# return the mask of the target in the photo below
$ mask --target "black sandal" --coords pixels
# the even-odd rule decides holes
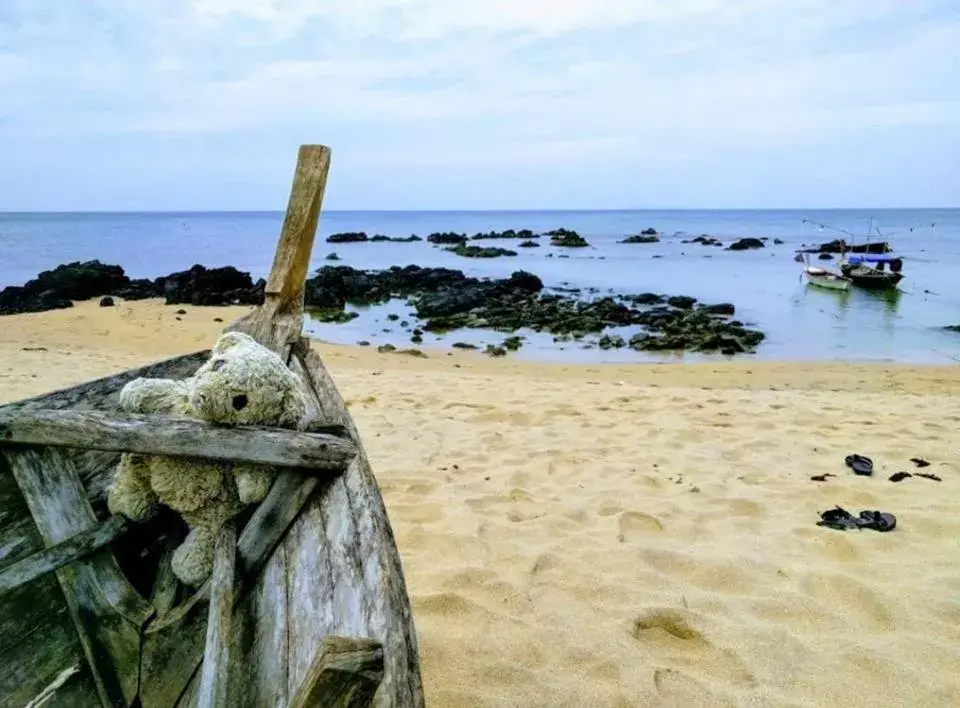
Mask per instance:
[[[842,508],[838,506],[834,508],[821,513],[821,519],[816,525],[838,530],[859,529],[871,529],[882,532],[892,531],[896,526],[897,522],[895,515],[883,512],[863,510],[857,518]]]
[[[873,473],[873,461],[868,457],[857,454],[850,454],[845,459],[845,463],[853,470],[855,474],[862,476],[871,476]]]

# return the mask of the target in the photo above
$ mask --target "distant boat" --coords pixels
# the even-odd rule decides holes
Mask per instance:
[[[805,264],[803,275],[808,285],[824,289],[839,291],[846,291],[850,289],[852,281],[840,272],[835,271],[821,267],[811,265],[809,262],[807,252],[799,250],[797,260]]]
[[[877,290],[895,289],[904,276],[901,271],[903,263],[900,257],[890,253],[883,254],[853,254],[845,257],[840,264],[841,273],[855,285],[864,289]],[[884,269],[889,265],[889,270]]]

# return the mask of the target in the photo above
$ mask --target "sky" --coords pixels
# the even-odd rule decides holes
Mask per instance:
[[[220,210],[285,208],[299,144],[321,142],[333,150],[324,209],[527,209],[881,207],[960,206],[960,0],[1,0],[0,5],[0,210]]]

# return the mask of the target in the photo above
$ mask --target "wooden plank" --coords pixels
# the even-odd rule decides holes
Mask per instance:
[[[31,582],[39,576],[53,571],[85,556],[107,545],[123,533],[127,525],[126,519],[114,516],[104,523],[96,525],[85,531],[79,533],[62,542],[49,547],[17,562],[0,572],[0,593],[4,593]]]
[[[141,630],[153,612],[126,580],[110,553],[103,549],[55,571],[103,705],[129,705],[136,697],[139,674]],[[44,544],[54,545],[95,526],[97,522],[71,460],[59,449],[7,446],[1,450],[18,483]]]
[[[264,305],[225,329],[245,332],[286,359],[291,345],[299,339],[302,331],[305,282],[325,190],[330,161],[330,148],[320,145],[302,145],[299,150],[295,172],[281,234],[266,287]]]
[[[375,640],[338,637],[326,637],[321,650],[310,665],[300,688],[294,695],[289,704],[289,708],[310,708],[321,706],[332,708],[365,708],[370,705],[383,677],[384,669],[384,658],[381,644]]]
[[[286,571],[282,554],[274,552],[289,527],[320,481],[315,477],[309,477],[291,471],[280,474],[263,502],[258,506],[245,526],[237,544],[238,584],[235,597],[276,618],[285,604]],[[210,581],[206,581],[187,602],[149,625],[144,638],[143,677],[141,695],[144,708],[173,705],[195,675],[202,661],[204,634],[196,628],[203,622],[202,606],[210,596]],[[235,619],[239,633],[244,632],[251,637],[271,637],[272,641],[238,641],[241,646],[258,646],[258,651],[243,650],[236,662],[249,668],[249,674],[263,677],[259,691],[274,691],[277,684],[267,681],[273,674],[258,667],[266,663],[277,667],[281,659],[285,677],[286,653],[280,656],[273,650],[279,637],[287,635],[285,620],[276,631],[276,623],[252,626],[241,616]],[[261,571],[269,560],[280,567],[280,572],[274,567]],[[252,584],[255,597],[246,601]]]
[[[198,708],[225,708],[229,705],[228,697],[234,606],[235,599],[237,538],[235,522],[231,519],[222,526],[216,542],[210,588],[211,599],[208,614],[205,645],[197,704]]]
[[[144,454],[195,457],[296,468],[312,471],[340,470],[357,453],[351,440],[322,433],[302,432],[262,426],[224,426],[154,414],[149,415],[65,410],[33,409],[0,413],[0,445],[14,443],[128,452]]]
[[[357,447],[357,456],[323,495],[316,495],[283,542],[289,556],[290,620],[291,638],[290,675],[291,694],[301,684],[318,649],[318,635],[335,634],[369,637],[382,643],[384,656],[384,676],[373,702],[378,708],[424,706],[417,638],[399,554],[383,501],[357,430],[341,396],[318,354],[311,349],[306,339],[293,346],[291,368],[300,369],[322,405],[325,421],[346,426]],[[309,632],[302,630],[298,622],[314,613]],[[322,513],[324,520],[322,527],[313,519],[314,507]],[[339,568],[337,573],[326,573],[329,567]]]

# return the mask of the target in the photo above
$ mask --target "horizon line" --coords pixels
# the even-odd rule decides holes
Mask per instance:
[[[542,212],[547,213],[605,213],[628,212],[747,212],[848,211],[912,211],[959,210],[960,206],[944,206],[879,207],[859,206],[841,207],[837,206],[755,207],[690,207],[672,208],[668,207],[616,208],[572,208],[481,209],[324,209],[321,214],[355,213],[386,214],[446,213],[450,214],[463,213],[518,214]],[[285,214],[285,209],[98,209],[90,210],[60,209],[44,210],[0,210],[0,215],[135,215],[216,214]]]

